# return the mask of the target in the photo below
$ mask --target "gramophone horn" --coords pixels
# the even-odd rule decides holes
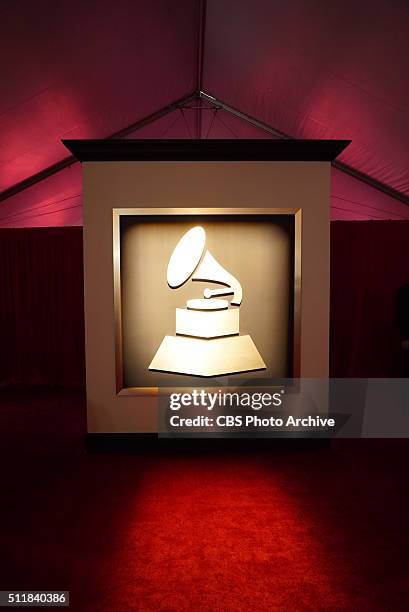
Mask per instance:
[[[191,229],[184,234],[177,244],[169,260],[167,271],[167,282],[171,288],[177,288],[183,285],[191,276],[198,265],[204,251],[206,236],[205,231],[202,227],[198,226]]]
[[[242,288],[238,280],[219,264],[217,260],[213,257],[211,253],[207,250],[200,264],[192,276],[192,281],[200,281],[211,282],[224,285],[224,288],[212,290],[208,288],[205,289],[204,294],[204,298],[209,298],[233,294],[231,304],[236,305],[240,305],[242,300]]]
[[[211,282],[223,285],[225,288],[212,290],[207,287],[204,292],[204,298],[210,298],[234,294],[230,304],[236,305],[240,305],[242,300],[242,289],[238,280],[220,265],[207,249],[204,255],[206,236],[205,231],[201,226],[196,226],[185,233],[177,244],[170,258],[167,270],[167,277],[168,285],[172,288],[177,288],[181,286],[190,278],[195,281]]]

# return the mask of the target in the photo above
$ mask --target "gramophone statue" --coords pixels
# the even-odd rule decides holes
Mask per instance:
[[[186,232],[176,246],[170,258],[167,270],[167,281],[170,288],[174,289],[183,286],[188,280],[210,282],[223,286],[218,289],[205,288],[204,298],[187,300],[186,308],[176,308],[176,336],[165,336],[150,365],[149,370],[206,377],[218,376],[267,369],[250,335],[239,335],[239,308],[242,301],[242,288],[238,280],[222,267],[205,247],[206,237],[205,231],[201,226],[196,226]],[[219,297],[232,295],[230,305],[228,300]]]

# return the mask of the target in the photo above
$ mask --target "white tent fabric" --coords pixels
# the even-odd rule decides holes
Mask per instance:
[[[82,224],[80,167],[77,163],[27,187],[25,181],[67,157],[61,138],[104,138],[116,133],[197,90],[203,91],[290,136],[298,138],[352,138],[352,143],[341,156],[343,161],[391,190],[389,195],[335,168],[332,177],[331,213],[333,219],[409,219],[409,208],[401,199],[409,200],[409,77],[409,11],[404,0],[355,3],[350,0],[328,3],[321,0],[280,2],[268,0],[181,0],[176,3],[166,0],[134,2],[130,0],[57,3],[47,0],[34,3],[24,0],[18,3],[2,3],[0,10],[0,63],[3,73],[0,106],[0,189],[6,197],[0,203],[0,227]],[[179,107],[127,136],[137,138],[271,138],[271,134],[223,110],[216,111],[205,104],[197,134],[196,111]]]
[[[204,67],[204,80],[206,91],[277,128],[295,138],[350,138],[352,142],[340,158],[353,167],[409,196],[409,75],[409,6],[402,0],[351,1],[293,0],[286,2],[263,0],[239,2],[224,0],[220,2],[209,2],[206,21],[209,35],[206,39],[206,61]]]

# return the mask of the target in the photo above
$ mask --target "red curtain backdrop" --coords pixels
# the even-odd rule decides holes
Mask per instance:
[[[1,340],[0,363],[0,385],[30,385],[81,386],[85,383],[83,306],[82,227],[60,228],[0,229],[0,332]],[[396,296],[398,288],[409,281],[409,221],[383,221],[355,222],[335,221],[331,226],[331,375],[339,377],[390,377],[402,375],[402,362],[396,313]]]
[[[62,228],[0,229],[0,332],[1,340],[0,363],[0,384],[75,386],[84,385],[85,377],[84,348],[82,245],[82,227]]]
[[[409,282],[409,221],[338,221],[331,224],[331,375],[337,377],[400,377],[404,370],[403,356],[400,345],[396,300],[398,288]]]

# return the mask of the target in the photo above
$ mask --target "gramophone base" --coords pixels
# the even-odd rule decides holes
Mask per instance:
[[[250,336],[246,335],[242,336],[237,335],[209,340],[183,336],[165,336],[158,350],[149,367],[150,370],[179,374],[209,377],[266,369],[266,366]]]

